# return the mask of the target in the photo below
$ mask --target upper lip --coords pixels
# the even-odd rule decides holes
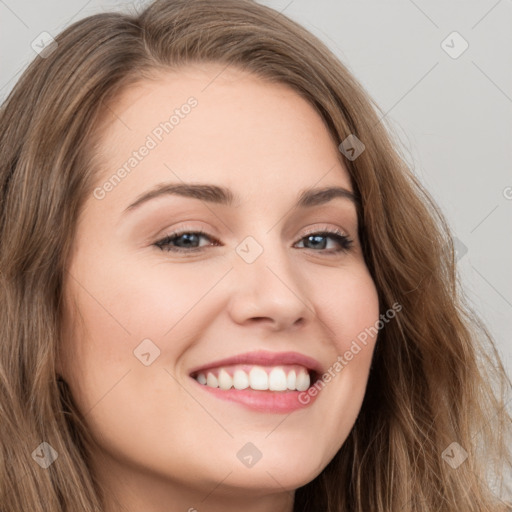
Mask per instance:
[[[280,352],[264,351],[260,350],[236,355],[227,358],[221,359],[198,366],[190,370],[190,376],[209,369],[225,366],[239,364],[249,364],[270,366],[287,365],[295,364],[304,366],[308,370],[321,374],[322,370],[320,363],[313,358],[296,352]]]

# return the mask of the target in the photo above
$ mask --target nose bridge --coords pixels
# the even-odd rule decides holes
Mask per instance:
[[[290,250],[285,247],[276,232],[270,234],[252,235],[246,237],[238,245],[235,250],[233,277],[236,283],[232,304],[231,313],[238,322],[243,322],[250,318],[265,318],[270,319],[281,326],[290,325],[308,318],[314,313],[306,292],[300,281],[300,275],[293,269],[290,258]]]

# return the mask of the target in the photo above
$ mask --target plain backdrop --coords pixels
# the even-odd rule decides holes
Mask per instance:
[[[301,23],[330,47],[363,85],[385,114],[386,121],[393,126],[411,166],[441,207],[453,230],[458,250],[458,266],[461,280],[474,308],[481,316],[495,338],[508,371],[512,375],[512,171],[512,0],[453,1],[429,0],[356,1],[350,0],[260,0],[265,4]],[[38,2],[23,0],[0,0],[0,102],[4,99],[26,66],[36,55],[30,44],[43,32],[56,35],[72,22],[96,12],[141,8],[145,2],[122,2],[110,0],[47,0]]]

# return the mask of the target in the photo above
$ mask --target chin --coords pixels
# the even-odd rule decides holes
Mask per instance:
[[[318,476],[328,463],[328,459],[320,459],[317,451],[310,451],[298,452],[297,447],[291,451],[271,451],[270,445],[264,451],[260,459],[250,467],[244,467],[244,464],[237,460],[237,464],[231,466],[233,471],[224,483],[237,487],[242,487],[256,491],[272,489],[292,491],[308,483]],[[227,471],[220,478],[226,477]],[[229,467],[227,464],[224,468]]]

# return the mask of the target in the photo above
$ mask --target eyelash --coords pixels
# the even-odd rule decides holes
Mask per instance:
[[[213,241],[218,245],[219,241],[202,230],[182,230],[169,234],[162,239],[154,243],[155,246],[166,252],[185,253],[196,253],[204,250],[207,246],[191,248],[172,247],[171,243],[185,234],[199,235],[199,237],[205,237]],[[319,252],[331,255],[349,252],[353,244],[353,240],[338,230],[325,230],[323,231],[313,231],[304,235],[299,241],[300,242],[314,235],[335,240],[341,247],[340,249],[330,250],[324,249],[317,251],[315,249],[305,248],[314,252]]]

